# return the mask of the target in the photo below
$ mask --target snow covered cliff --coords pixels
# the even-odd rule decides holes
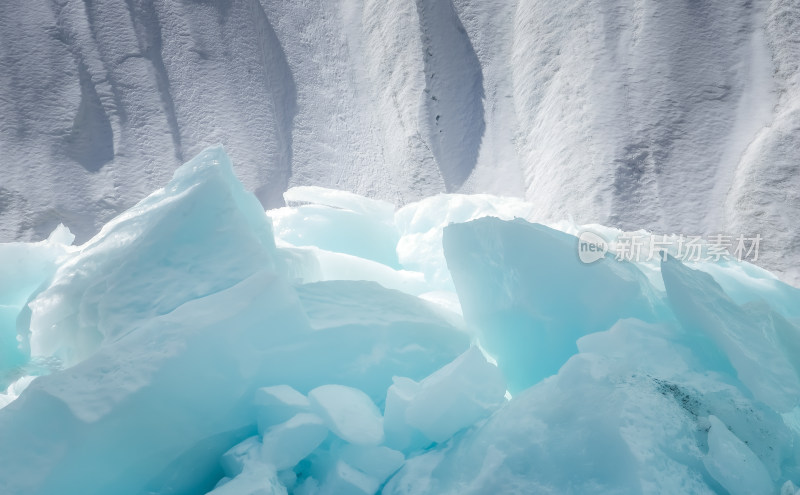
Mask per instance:
[[[270,0],[6,0],[0,8],[0,241],[42,239],[61,221],[85,242],[100,226],[166,181],[178,165],[211,143],[224,142],[244,183],[266,207],[280,205],[287,186],[325,185],[401,204],[440,192],[485,192],[523,197],[536,206],[540,221],[566,217],[658,232],[760,234],[765,237],[760,263],[795,283],[800,282],[800,234],[795,227],[800,208],[800,75],[799,0],[713,1],[653,0],[345,0],[306,2]]]

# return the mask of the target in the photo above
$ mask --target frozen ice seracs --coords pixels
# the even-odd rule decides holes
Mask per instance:
[[[245,190],[234,174],[229,160],[222,146],[208,149],[178,169],[169,183],[105,225],[99,234],[80,247],[79,251],[58,269],[51,282],[31,301],[30,334],[29,340],[32,356],[57,356],[67,367],[77,363],[98,349],[104,342],[117,340],[136,326],[152,318],[167,314],[182,304],[232,287],[258,271],[275,271],[274,242],[270,226],[257,199]]]
[[[578,257],[578,245],[575,237],[539,224],[533,224],[521,219],[504,221],[490,216],[468,222],[450,225],[444,229],[443,246],[448,268],[452,274],[467,323],[478,329],[480,343],[498,362],[507,380],[510,393],[518,392],[557,372],[567,359],[578,352],[575,342],[583,335],[607,329],[621,318],[634,317],[649,321],[655,318],[658,298],[645,277],[633,264],[614,261],[613,257],[591,264],[582,264]]]
[[[54,260],[44,278],[12,277],[21,287],[0,287],[0,298],[20,309],[16,322],[42,358],[61,358],[69,365],[46,376],[15,378],[0,413],[0,492],[18,495],[180,493],[227,495],[411,494],[514,493],[690,493],[792,491],[799,476],[800,413],[793,391],[799,292],[746,265],[696,263],[693,271],[679,264],[630,264],[608,259],[589,265],[578,264],[576,237],[519,220],[484,219],[445,227],[446,222],[524,210],[492,197],[443,196],[405,207],[393,217],[400,233],[400,267],[417,269],[416,275],[346,253],[272,243],[268,220],[235,180],[221,150],[211,150],[177,172],[175,182],[118,219],[84,248],[57,248],[68,257]],[[390,209],[340,192],[301,190],[298,202],[325,206],[318,242],[345,252],[354,246],[329,243],[339,224],[360,216],[357,229],[372,229],[372,214],[389,223]],[[501,335],[507,346],[490,348],[497,366],[474,345],[475,329],[482,345]],[[37,363],[23,353],[21,374]],[[505,400],[505,374],[516,393]],[[384,267],[381,274],[365,277],[374,266]],[[461,299],[452,293],[451,270]],[[445,229],[446,253],[438,240]],[[318,281],[296,276],[317,273]]]
[[[255,198],[240,186],[222,149],[210,149],[178,170],[172,182],[114,221],[60,266],[51,283],[32,300],[30,345],[37,355],[60,358],[69,369],[36,379],[20,397],[0,410],[0,493],[33,493],[131,494],[163,489],[197,493],[212,488],[220,480],[219,458],[226,450],[256,431],[257,415],[253,397],[257,388],[285,384],[304,392],[333,381],[357,388],[375,400],[382,398],[396,373],[421,379],[456,357],[469,346],[470,337],[428,303],[370,282],[318,283],[296,290],[288,281],[273,242],[269,223]]]
[[[755,397],[779,412],[788,412],[800,404],[800,327],[792,324],[764,302],[752,302],[742,306],[733,302],[711,275],[690,269],[672,257],[662,263],[662,273],[670,304],[675,314],[686,330],[695,347],[708,351],[703,356],[706,364],[715,369],[732,374],[746,386]]]

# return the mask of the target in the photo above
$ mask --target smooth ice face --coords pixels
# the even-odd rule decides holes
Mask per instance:
[[[284,258],[291,278],[298,283],[307,283],[331,280],[369,280],[377,282],[386,287],[417,295],[431,290],[423,273],[401,268],[396,251],[399,234],[394,215],[395,206],[385,202],[358,196],[348,192],[314,187],[297,187],[289,190],[283,195],[290,206],[266,211],[274,225],[277,243],[281,247],[280,256]]]
[[[720,421],[717,417],[712,415],[708,418],[710,424],[708,434],[708,452],[704,460],[704,465],[712,476],[732,495],[744,495],[769,494],[774,492],[772,481],[769,474],[757,456]]]
[[[641,272],[632,264],[613,261],[613,257],[593,264],[584,264],[578,259],[577,239],[573,236],[519,219],[508,221],[488,217],[445,227],[443,242],[445,256],[463,308],[466,321],[478,329],[480,343],[498,362],[508,382],[509,390],[514,394],[557,372],[567,359],[578,352],[575,342],[582,335],[607,329],[620,318],[635,317],[650,321],[656,317],[657,295]]]
[[[403,377],[394,377],[392,386],[387,390],[385,403],[384,424],[387,445],[408,453],[418,451],[434,443],[442,443],[464,428],[468,428],[488,416],[505,403],[506,384],[501,372],[495,365],[489,363],[477,347],[472,347],[456,359],[419,382]]]
[[[767,301],[773,309],[796,324],[800,321],[800,290],[779,280],[771,273],[755,265],[733,261],[718,263],[704,263],[694,267],[702,270],[711,275],[722,288],[730,299],[740,305],[751,302],[762,301]]]
[[[421,432],[409,424],[406,415],[409,406],[420,390],[420,383],[405,377],[393,377],[393,383],[386,392],[384,416],[384,429],[387,446],[407,453],[419,450],[430,445],[431,441]]]
[[[396,269],[376,261],[362,258],[348,254],[324,250],[316,247],[296,247],[279,241],[279,255],[282,259],[292,280],[298,284],[338,280],[355,280],[372,281],[378,283],[385,288],[398,290],[414,295],[420,295],[430,290],[430,286],[426,282],[422,273],[408,270]]]

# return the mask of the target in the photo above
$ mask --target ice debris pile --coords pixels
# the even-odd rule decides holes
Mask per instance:
[[[479,195],[439,195],[401,208],[347,193],[311,187],[289,189],[285,207],[265,212],[237,181],[222,147],[210,148],[178,170],[170,183],[106,225],[96,237],[78,247],[64,227],[39,244],[0,244],[0,391],[0,494],[121,495],[208,493],[215,495],[314,494],[470,494],[705,493],[795,495],[800,478],[800,292],[752,265],[731,261],[686,265],[671,256],[660,262],[629,263],[609,257],[591,265],[579,262],[575,224],[536,225],[536,210],[520,200]],[[594,225],[609,241],[622,233]]]

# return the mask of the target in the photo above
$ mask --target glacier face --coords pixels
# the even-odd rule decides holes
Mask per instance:
[[[539,222],[565,218],[661,232],[763,234],[765,243],[760,263],[797,283],[798,236],[793,222],[800,204],[797,194],[798,65],[797,28],[800,8],[795,0],[715,1],[705,3],[583,0],[579,2],[492,0],[283,2],[274,0],[166,1],[162,0],[14,1],[0,4],[0,144],[5,162],[0,178],[0,238],[10,240],[42,239],[61,221],[83,242],[102,225],[166,181],[178,165],[210,144],[225,142],[243,182],[268,207],[280,205],[286,188],[305,184],[332,187],[401,204],[442,192],[484,192],[523,197],[536,209]]]
[[[758,267],[737,261],[685,263],[671,256],[649,261],[619,261],[610,253],[591,265],[579,261],[577,233],[585,228],[568,221],[548,226],[529,222],[536,208],[519,200],[481,195],[438,195],[403,207],[392,216],[386,202],[309,186],[287,191],[289,206],[265,212],[236,179],[228,157],[220,147],[208,149],[177,170],[171,182],[110,222],[84,246],[70,246],[74,238],[61,227],[43,242],[0,244],[0,310],[0,408],[0,491],[14,495],[97,494],[326,495],[512,493],[665,493],[794,494],[800,471],[800,292]],[[594,225],[593,229],[610,241],[624,232]],[[396,243],[397,258],[387,257],[386,242]]]

